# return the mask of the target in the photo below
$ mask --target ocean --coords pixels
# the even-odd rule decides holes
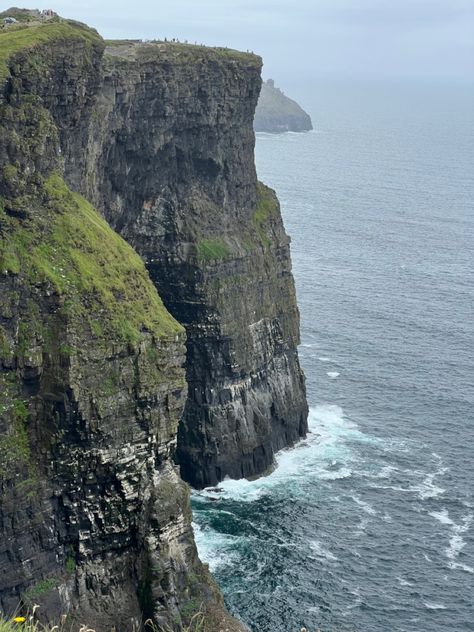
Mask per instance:
[[[292,239],[292,258],[301,318],[300,358],[307,377],[310,434],[299,445],[278,455],[278,467],[270,476],[253,481],[224,481],[222,494],[204,490],[193,494],[194,526],[200,555],[210,566],[224,594],[228,608],[255,632],[298,632],[302,626],[324,632],[465,632],[474,630],[474,90],[460,86],[344,85],[308,87],[301,101],[312,116],[315,131],[307,134],[257,135],[256,158],[259,178],[278,192],[286,228]]]

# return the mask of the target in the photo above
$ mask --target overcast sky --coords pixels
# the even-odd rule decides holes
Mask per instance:
[[[474,81],[474,0],[128,0],[49,0],[49,4],[40,6],[54,9],[64,16],[81,20],[98,29],[104,37],[161,38],[170,37],[254,51],[263,56],[265,64],[264,76],[283,81],[313,78],[404,79]],[[2,2],[3,8],[10,6]]]

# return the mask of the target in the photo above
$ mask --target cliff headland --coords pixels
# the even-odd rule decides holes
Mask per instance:
[[[312,130],[313,126],[310,116],[303,110],[299,104],[285,95],[280,89],[275,86],[274,80],[270,79],[262,83],[261,91],[256,110],[254,124],[254,128],[256,132],[276,133],[282,133],[290,131],[295,132],[303,132]]]
[[[238,478],[260,475],[272,464],[275,451],[294,443],[307,432],[307,413],[304,378],[298,362],[299,323],[288,242],[275,193],[256,180],[252,120],[261,85],[261,58],[231,50],[162,42],[106,41],[84,24],[12,8],[0,15],[0,250],[0,608],[5,614],[38,603],[44,621],[57,622],[64,614],[72,631],[85,622],[98,631],[130,632],[148,618],[166,629],[181,630],[200,612],[206,630],[242,630],[242,625],[227,614],[218,588],[195,552],[187,481],[197,488],[215,484],[227,476]]]

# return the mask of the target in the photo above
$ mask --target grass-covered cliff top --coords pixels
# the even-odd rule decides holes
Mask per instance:
[[[100,44],[102,39],[95,30],[77,22],[59,19],[54,19],[43,22],[33,21],[18,21],[19,24],[3,25],[3,17],[9,16],[15,17],[6,11],[0,14],[0,21],[2,25],[0,29],[0,83],[8,76],[8,60],[16,54],[26,50],[32,50],[40,46],[57,41],[74,41],[81,40],[89,44]]]
[[[233,61],[248,66],[262,67],[262,58],[252,53],[244,52],[222,47],[209,47],[202,45],[169,41],[161,41],[119,40],[106,40],[106,52],[109,56],[132,61],[152,61],[158,58],[166,58],[178,63],[191,63],[203,60],[210,61]]]
[[[8,60],[17,53],[56,41],[69,41],[80,39],[90,44],[98,44],[104,42],[99,34],[94,30],[81,23],[58,17],[44,18],[39,11],[13,8],[0,12],[0,83],[8,76]],[[148,41],[124,39],[125,40],[106,40],[108,57],[131,61],[152,61],[165,58],[177,63],[193,63],[201,61],[226,61],[261,68],[262,60],[258,55],[222,47],[209,47],[202,45],[172,41]],[[4,24],[5,17],[12,17],[18,22],[14,24]]]

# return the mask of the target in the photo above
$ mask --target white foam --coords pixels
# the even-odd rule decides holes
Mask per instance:
[[[413,583],[406,580],[400,577],[397,577],[398,583],[399,581],[400,586],[413,586]]]
[[[337,557],[326,548],[325,548],[319,540],[313,540],[309,542],[311,550],[316,554],[317,557],[325,559],[329,561],[338,561],[339,558]]]
[[[319,614],[320,610],[320,607],[316,606],[312,606],[307,609],[308,612],[314,614]]]
[[[342,467],[341,469],[333,471],[324,471],[320,472],[318,478],[325,480],[338,480],[348,478],[352,476],[352,471],[346,467]]]
[[[378,513],[377,512],[369,503],[362,500],[358,497],[354,495],[355,496],[351,496],[352,500],[358,505],[367,513],[370,515],[375,515]]]
[[[335,371],[329,371],[331,372],[327,372],[327,376],[332,379],[333,379],[337,378],[340,374],[339,372]]]
[[[457,562],[452,562],[448,565],[450,569],[458,569],[462,570],[471,574],[474,574],[474,568],[471,567],[467,565]]]
[[[383,466],[381,470],[376,474],[375,478],[390,478],[393,473],[397,471],[397,469],[395,466],[387,465]]]
[[[318,360],[324,363],[331,362],[331,358],[323,356],[324,357],[319,357]]]
[[[354,531],[354,536],[359,537],[363,535],[369,523],[369,518],[365,517],[363,517],[360,522],[357,526],[357,531]],[[351,552],[354,553],[354,551]]]
[[[202,527],[195,522],[192,523],[194,535],[200,558],[205,563],[209,565],[211,572],[215,572],[217,568],[227,565],[238,563],[239,557],[235,549],[235,543],[242,537],[219,533],[210,528]]]
[[[424,602],[424,605],[427,609],[432,610],[445,610],[446,608],[447,607],[442,604],[434,603],[427,602]]]
[[[469,529],[473,519],[473,514],[469,514],[463,517],[461,524],[457,524],[449,517],[449,513],[445,508],[438,512],[430,512],[429,515],[436,519],[442,524],[451,528],[452,534],[449,540],[449,544],[445,551],[446,557],[450,560],[449,567],[453,569],[458,568],[467,572],[474,573],[474,569],[469,566],[458,562],[457,559],[460,553],[466,545],[466,541],[464,540],[463,536]]]
[[[276,468],[270,475],[251,481],[245,479],[233,480],[227,479],[220,483],[218,493],[214,488],[193,492],[196,497],[213,499],[229,498],[243,502],[252,502],[280,487],[299,486],[317,478],[324,480],[337,480],[352,477],[351,461],[353,457],[351,448],[348,442],[369,442],[378,441],[361,432],[356,425],[344,417],[342,409],[338,406],[325,404],[310,409],[308,423],[310,431],[306,439],[298,443],[294,448],[281,451],[276,456]]]
[[[447,510],[445,509],[442,510],[438,512],[430,512],[429,515],[433,517],[441,523],[445,525],[454,525],[453,521],[449,518],[449,514]]]
[[[449,541],[449,546],[446,550],[446,554],[449,559],[453,560],[458,557],[459,554],[466,544],[462,536],[463,533],[467,532],[472,522],[473,516],[472,514],[469,514],[463,518],[463,524],[456,524],[452,523],[454,533]]]
[[[412,491],[418,492],[419,498],[423,500],[437,497],[445,493],[445,489],[440,487],[434,483],[434,479],[439,476],[442,476],[449,468],[443,468],[433,473],[428,474],[419,485],[413,486],[409,489]]]
[[[459,554],[461,550],[465,547],[466,543],[460,534],[455,534],[450,538],[449,542],[449,546],[446,550],[447,557],[451,559],[455,559]]]

